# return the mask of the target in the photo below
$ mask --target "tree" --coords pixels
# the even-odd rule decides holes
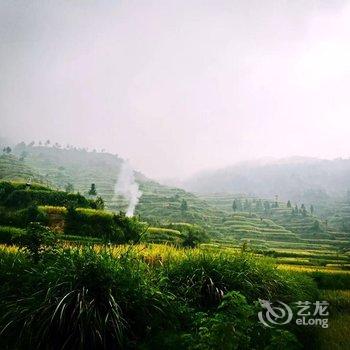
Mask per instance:
[[[237,211],[242,211],[243,207],[242,209],[242,203],[240,199],[237,199],[236,201],[237,207]]]
[[[130,218],[126,216],[124,212],[119,212],[118,214],[114,215],[113,220],[116,226],[116,232],[115,237],[110,237],[111,239],[116,241],[120,243],[138,243],[143,235],[147,231],[148,227],[144,227],[144,224],[140,223],[135,217]]]
[[[181,211],[183,212],[188,210],[188,205],[186,200],[184,199],[183,199],[180,206]]]
[[[49,138],[45,143],[45,146],[49,146],[51,142],[50,142]]]
[[[232,206],[233,211],[236,212],[237,208],[237,204],[236,200],[234,200]]]
[[[88,193],[90,196],[95,196],[97,195],[96,188],[95,184],[93,183],[92,182],[90,189]]]
[[[314,206],[312,205],[310,205],[310,212],[312,216],[314,213]]]
[[[28,155],[29,154],[25,151],[22,151],[20,155],[20,156],[19,160],[22,161],[26,160],[25,159]]]
[[[295,214],[299,214],[299,210],[298,205],[295,205],[295,206],[294,210]]]
[[[270,204],[267,200],[266,202],[265,200],[264,205],[265,212],[268,212],[270,209]]]
[[[301,212],[303,216],[306,216],[307,214],[307,212],[304,204],[302,204],[301,207]]]
[[[251,205],[250,201],[247,200],[249,199],[245,199],[244,206],[244,210],[249,211],[251,209]]]
[[[56,242],[55,235],[47,228],[36,222],[31,222],[28,227],[26,234],[21,235],[18,240],[18,244],[23,250],[27,252],[34,263],[38,263],[45,252],[46,251],[53,248]]]
[[[287,205],[288,208],[291,208],[292,206],[290,200],[288,200]]]
[[[261,211],[263,207],[263,205],[261,199],[259,199],[256,203],[255,207],[257,211]]]
[[[185,237],[182,243],[182,246],[188,248],[195,248],[198,244],[207,240],[207,236],[205,235],[204,231],[195,227],[187,227],[185,231],[182,233],[186,236]]]
[[[73,193],[74,191],[74,187],[72,183],[67,183],[67,185],[65,187],[65,191],[68,193]]]
[[[313,226],[313,231],[319,232],[320,230],[320,222],[317,220],[315,220]]]
[[[13,151],[12,150],[8,145],[7,147],[3,148],[3,152],[7,154],[9,154]]]
[[[95,202],[96,206],[96,210],[97,209],[103,210],[105,208],[105,204],[103,199],[101,199],[103,198],[99,196],[96,200]]]

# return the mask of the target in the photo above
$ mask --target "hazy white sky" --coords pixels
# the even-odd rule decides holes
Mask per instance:
[[[94,1],[24,0],[20,1],[1,1],[0,9],[0,135],[28,141],[44,139],[94,148],[104,148],[130,160],[137,169],[152,177],[167,177],[186,176],[198,170],[229,165],[239,160],[273,156],[280,157],[295,155],[326,157],[350,157],[350,2],[334,0],[181,0]]]

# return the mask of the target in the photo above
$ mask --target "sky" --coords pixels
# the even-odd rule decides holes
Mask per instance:
[[[111,151],[130,161],[136,169],[153,178],[183,178],[202,170],[228,166],[238,161],[270,157],[308,156],[324,158],[350,157],[350,1],[334,0],[127,0],[85,0],[16,0],[0,2],[0,135],[16,141],[44,140]]]

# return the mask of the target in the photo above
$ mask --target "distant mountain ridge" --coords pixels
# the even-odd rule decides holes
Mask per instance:
[[[241,193],[266,198],[272,198],[277,195],[280,199],[306,203],[324,199],[330,196],[343,197],[350,188],[350,159],[342,159],[326,160],[314,158],[293,157],[271,161],[244,162],[225,168],[212,171],[208,171],[198,174],[183,182],[182,187],[188,191],[200,193],[218,193],[222,192],[233,193]]]

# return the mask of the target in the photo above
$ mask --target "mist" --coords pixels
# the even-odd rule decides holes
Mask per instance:
[[[173,177],[186,177],[200,170],[226,166],[238,161],[268,157],[308,156],[324,158],[349,157],[350,63],[350,1],[270,1],[195,0],[157,1],[24,1],[0,2],[0,136],[17,141],[44,140],[111,151],[130,161],[133,167],[154,178]]]

